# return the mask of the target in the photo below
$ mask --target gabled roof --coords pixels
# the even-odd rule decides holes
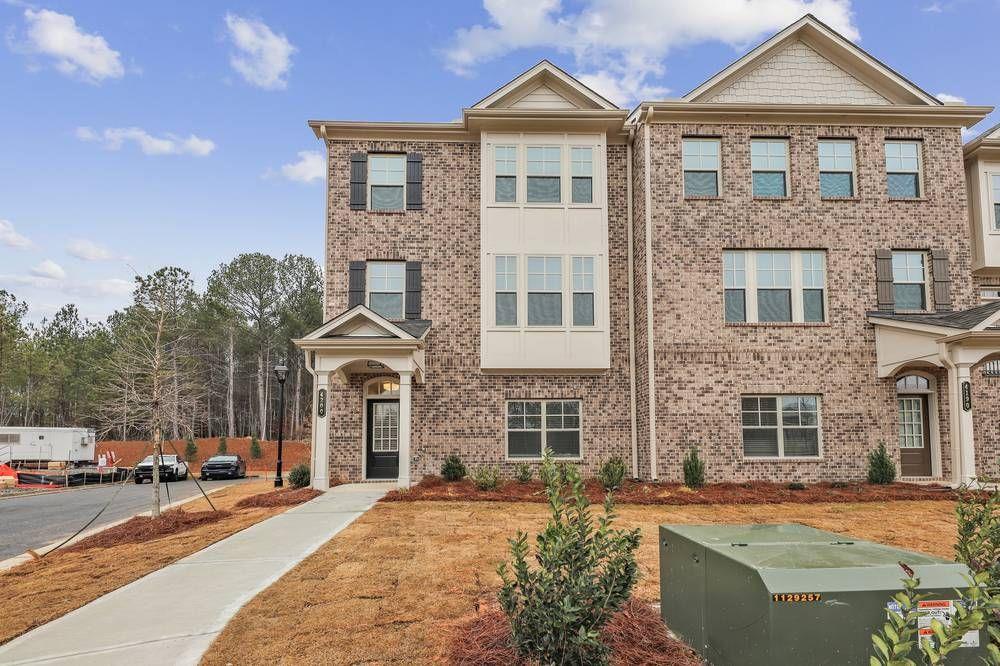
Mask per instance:
[[[881,319],[942,327],[967,331],[974,330],[982,330],[997,322],[1000,317],[1000,301],[995,301],[961,311],[934,313],[898,313],[877,311],[868,313],[869,319]]]
[[[539,109],[584,109],[619,110],[617,106],[551,62],[544,59],[473,105],[471,109],[506,108]]]
[[[363,305],[358,305],[334,317],[301,339],[305,341],[311,341],[334,338],[371,339],[388,339],[418,341],[423,339],[430,328],[432,321],[420,319],[390,321]]]
[[[983,148],[985,153],[995,154],[1000,152],[1000,124],[997,124],[983,132],[963,146],[963,152],[966,158]]]
[[[688,102],[730,101],[724,98],[716,101],[717,96],[744,78],[753,76],[760,67],[782,52],[802,45],[801,53],[791,54],[791,58],[805,59],[805,66],[826,68],[826,73],[835,77],[831,87],[850,93],[842,103],[874,104],[878,103],[941,106],[942,102],[887,66],[810,14],[802,18],[776,34],[683,97]],[[800,85],[795,76],[779,77],[777,84],[790,92]],[[829,99],[818,103],[831,103]]]

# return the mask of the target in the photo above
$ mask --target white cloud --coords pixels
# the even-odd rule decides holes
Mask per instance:
[[[4,219],[0,219],[0,244],[14,248],[29,248],[32,244],[31,240],[25,236],[17,232],[13,224],[9,221]]]
[[[66,75],[82,79],[93,84],[104,80],[121,78],[125,72],[119,52],[112,49],[103,37],[95,33],[87,33],[81,30],[72,16],[45,9],[36,10],[29,8],[24,11],[26,26],[24,42],[14,48],[25,53],[47,56],[53,59],[55,69]]]
[[[120,150],[123,144],[128,141],[135,143],[145,155],[182,155],[207,156],[215,150],[215,142],[191,134],[187,138],[168,133],[159,138],[138,127],[118,128],[106,128],[100,133],[89,127],[78,127],[75,133],[77,138],[83,141],[100,143],[109,150]]]
[[[928,13],[943,13],[943,8],[939,2],[933,2],[921,8],[921,11]]]
[[[520,49],[550,48],[572,55],[581,80],[619,104],[627,104],[645,97],[662,97],[667,89],[649,82],[664,75],[663,58],[673,49],[709,41],[721,42],[736,48],[743,48],[796,21],[805,13],[812,13],[851,40],[861,39],[853,20],[850,0],[717,0],[695,3],[684,0],[583,0],[579,12],[565,11],[559,0],[543,0],[529,5],[519,0],[483,0],[490,19],[489,25],[477,25],[457,30],[451,45],[444,52],[447,68],[458,75],[471,75],[478,65]]]
[[[90,280],[68,280],[64,277],[58,278],[32,274],[26,275],[20,275],[0,274],[0,284],[6,284],[58,292],[69,296],[90,298],[95,297],[114,297],[128,295],[135,285],[130,281],[118,278],[114,278]]]
[[[291,56],[297,50],[283,34],[275,34],[268,25],[257,19],[246,18],[231,14],[226,14],[225,21],[230,39],[237,50],[230,58],[230,65],[250,84],[265,89],[284,89],[287,85],[286,77],[291,66]]]
[[[966,99],[962,97],[953,95],[946,93],[941,92],[935,95],[936,98],[942,102],[950,103],[966,104]]]
[[[85,239],[78,239],[71,242],[66,251],[71,255],[77,258],[88,261],[104,261],[112,258],[112,253],[106,247]]]
[[[306,183],[322,180],[326,177],[326,161],[321,151],[298,151],[299,161],[281,165],[281,174],[288,180]]]
[[[63,280],[66,276],[66,272],[60,265],[49,259],[45,259],[30,271],[33,276],[50,280]]]

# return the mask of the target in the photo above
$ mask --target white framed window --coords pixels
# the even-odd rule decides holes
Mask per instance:
[[[526,174],[527,194],[527,203],[561,203],[561,146],[528,146],[526,150],[527,156],[527,170]]]
[[[910,198],[917,198],[921,196],[921,158],[920,141],[903,141],[891,140],[885,142],[885,156],[888,196],[895,199]]]
[[[572,318],[573,326],[593,326],[595,322],[594,256],[573,256],[572,261]]]
[[[368,176],[369,200],[371,210],[403,210],[405,198],[405,180],[406,158],[404,154],[368,154]]]
[[[747,457],[816,458],[820,456],[821,438],[820,397],[815,395],[746,395],[741,397],[741,416],[743,439],[743,455]]]
[[[517,303],[518,281],[518,257],[511,255],[500,255],[495,257],[495,325],[500,326],[516,326],[518,308]]]
[[[527,261],[527,326],[562,326],[563,319],[562,314],[562,256],[528,256]]]
[[[512,203],[517,201],[517,145],[499,145],[494,147],[495,179],[494,200],[498,203]]]
[[[821,323],[826,321],[826,252],[819,250],[728,250],[723,252],[724,315],[727,323],[751,322],[756,323],[793,322]]]
[[[993,222],[992,226],[995,231],[1000,231],[1000,174],[990,174],[991,209],[993,216]]]
[[[404,318],[405,262],[380,262],[374,261],[367,263],[367,299],[368,307],[373,311],[390,320],[400,320]]]
[[[767,198],[780,198],[788,196],[788,141],[783,139],[751,139],[751,146],[752,188],[753,196]]]
[[[849,198],[855,196],[855,142],[851,140],[820,140],[818,144],[818,150],[820,177],[820,198]]]
[[[927,286],[926,253],[918,251],[893,251],[892,256],[893,286],[894,305],[897,310],[927,310]]]
[[[983,303],[1000,300],[1000,286],[985,286],[980,289],[980,298]]]
[[[510,400],[506,406],[507,456],[511,458],[541,458],[545,449],[550,449],[554,457],[563,458],[579,458],[581,454],[581,402],[577,400]]]
[[[593,204],[593,147],[571,147],[571,202],[575,204]]]
[[[720,140],[715,138],[683,138],[682,143],[682,162],[685,196],[718,196],[720,189]]]

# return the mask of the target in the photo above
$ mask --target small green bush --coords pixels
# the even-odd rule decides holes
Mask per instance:
[[[598,473],[598,479],[605,490],[609,492],[619,490],[623,483],[626,472],[626,466],[624,461],[621,456],[615,455],[602,463]]]
[[[225,455],[228,451],[227,442],[226,436],[220,436],[217,449],[217,454],[221,455]]]
[[[894,464],[886,449],[884,442],[881,442],[878,448],[868,453],[868,470],[867,477],[869,483],[883,485],[892,483],[896,477],[896,469]]]
[[[533,471],[530,465],[526,463],[519,463],[515,469],[515,479],[521,483],[527,483],[531,481],[533,477]]]
[[[293,467],[288,474],[288,480],[291,487],[296,488],[302,488],[308,486],[310,482],[310,468],[308,464],[302,463]]]
[[[450,482],[460,481],[467,475],[467,471],[466,467],[458,455],[453,453],[446,458],[441,468],[441,476],[446,480]]]
[[[685,486],[693,489],[702,487],[705,483],[705,473],[704,464],[699,456],[697,447],[692,447],[683,462],[683,473]]]
[[[579,469],[574,463],[562,462],[557,465],[558,471],[558,477],[561,484],[566,485],[574,472],[579,476]]]
[[[251,440],[249,452],[250,457],[254,459],[259,459],[263,457],[263,454],[260,443],[257,437],[253,436]]]
[[[546,448],[543,453],[543,463],[539,470],[539,477],[544,486],[548,487],[553,484],[559,483],[561,478],[560,467],[554,463],[552,453],[550,449]],[[550,464],[545,464],[544,460],[548,460]]]
[[[790,482],[787,486],[788,490],[798,491],[805,490],[807,486],[803,483],[799,482]]]
[[[495,490],[499,487],[500,481],[500,473],[499,468],[492,466],[483,466],[476,468],[473,474],[473,481],[477,489],[481,491],[490,491]]]
[[[186,439],[185,454],[185,460],[190,463],[196,461],[198,456],[198,448],[193,436],[189,435]]]

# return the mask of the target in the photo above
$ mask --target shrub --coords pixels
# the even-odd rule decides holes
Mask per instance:
[[[692,447],[683,461],[683,473],[685,486],[693,489],[704,486],[705,478],[704,464],[699,456],[697,447]]]
[[[580,474],[578,468],[575,464],[567,462],[562,462],[557,465],[558,473],[558,478],[562,485],[568,485],[569,480],[572,473]]]
[[[963,485],[959,488],[956,509],[958,539],[955,545],[956,560],[967,565],[974,574],[988,573],[991,588],[997,589],[1000,585],[1000,492],[993,490],[987,491]],[[980,479],[983,485],[994,484],[991,479]]]
[[[543,461],[541,476],[548,480],[546,487],[551,516],[545,528],[536,538],[535,552],[530,559],[527,533],[519,532],[511,541],[511,563],[500,563],[498,571],[503,583],[498,596],[501,607],[510,623],[514,647],[522,657],[541,664],[607,664],[610,649],[600,639],[601,629],[626,601],[638,578],[635,554],[640,541],[640,530],[616,530],[611,527],[616,517],[610,493],[604,502],[604,515],[594,519],[578,470],[574,467],[566,468],[567,483],[562,483],[548,450]]]
[[[868,470],[867,477],[869,483],[883,485],[892,483],[895,479],[896,475],[895,465],[886,450],[884,442],[881,442],[878,448],[868,453]]]
[[[794,491],[799,491],[806,490],[806,484],[799,482],[790,482],[787,486],[788,489]]]
[[[260,443],[257,437],[253,436],[251,440],[249,451],[250,457],[254,459],[259,459],[263,457],[263,454]]]
[[[460,481],[467,475],[467,471],[466,467],[458,455],[453,453],[447,457],[442,465],[441,472],[441,476],[446,480],[450,482]]]
[[[555,483],[560,483],[561,479],[560,472],[560,467],[553,462],[552,457],[552,453],[550,449],[546,448],[543,453],[543,463],[539,470],[539,477],[544,486],[547,487]],[[549,464],[544,463],[547,460]]]
[[[227,441],[226,436],[220,436],[217,449],[217,454],[222,455],[227,454],[228,450],[227,445]]]
[[[495,490],[499,487],[500,481],[500,473],[499,468],[492,466],[483,466],[476,468],[473,474],[473,481],[477,489],[481,491],[490,491]]]
[[[515,469],[515,477],[518,482],[523,483],[527,483],[531,481],[533,477],[533,471],[530,465],[526,463],[519,463]]]
[[[625,463],[621,456],[616,455],[601,463],[598,475],[598,479],[605,490],[609,492],[620,489],[623,483],[626,472],[626,468]]]
[[[291,487],[296,488],[302,488],[308,486],[310,482],[310,468],[308,464],[302,463],[293,467],[288,474],[288,480]]]
[[[198,454],[198,448],[193,436],[189,436],[186,438],[185,453],[185,460],[188,462],[193,462],[197,460]]]

